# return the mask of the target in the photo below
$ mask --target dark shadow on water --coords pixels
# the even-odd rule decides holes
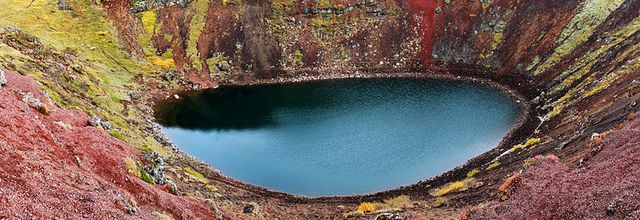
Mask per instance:
[[[319,108],[338,104],[333,96],[340,94],[333,92],[323,83],[305,83],[301,84],[275,85],[243,86],[227,86],[212,90],[197,91],[184,96],[177,100],[173,99],[163,101],[155,106],[156,117],[161,125],[168,127],[179,127],[184,129],[205,131],[216,130],[230,130],[253,129],[278,126],[277,122],[273,117],[276,109],[292,109],[299,110]]]

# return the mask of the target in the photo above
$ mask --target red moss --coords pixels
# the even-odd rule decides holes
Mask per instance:
[[[640,201],[640,191],[636,190],[640,187],[640,120],[636,119],[621,130],[609,132],[606,136],[606,141],[601,147],[601,151],[593,156],[580,167],[572,169],[561,163],[556,158],[538,157],[535,165],[523,172],[521,179],[513,184],[514,190],[509,200],[484,209],[480,209],[470,214],[470,219],[525,219],[535,216],[539,219],[608,219],[607,210],[614,210],[613,218],[621,218],[636,219],[640,218],[637,201]]]
[[[6,72],[9,83],[0,89],[0,156],[0,218],[68,218],[72,219],[89,218],[95,219],[108,218],[116,219],[133,218],[153,219],[153,211],[167,214],[179,219],[210,218],[216,214],[203,202],[191,198],[172,195],[164,191],[158,186],[152,186],[135,177],[129,176],[123,166],[123,158],[140,153],[125,143],[112,137],[105,131],[95,127],[87,126],[88,115],[80,111],[61,109],[48,103],[41,93],[40,86],[31,79],[11,72]],[[21,100],[18,90],[24,92],[30,92],[52,111],[49,117],[42,115]],[[138,204],[139,210],[132,214],[127,214],[131,200]]]

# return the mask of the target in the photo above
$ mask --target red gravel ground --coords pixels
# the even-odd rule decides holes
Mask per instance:
[[[570,168],[560,162],[555,156],[539,157],[534,166],[526,170],[513,182],[511,198],[505,202],[483,209],[470,211],[469,219],[640,219],[640,163],[640,118],[636,118],[622,129],[610,132],[599,141],[594,141],[588,146],[593,150],[592,156],[576,168]],[[605,140],[603,144],[597,145],[601,140]]]
[[[51,105],[43,96],[39,85],[30,78],[7,71],[8,84],[0,89],[0,219],[36,219],[53,218],[76,219],[80,218],[103,219],[154,219],[153,212],[162,213],[178,219],[215,219],[216,215],[208,204],[185,196],[175,196],[165,191],[159,186],[150,185],[135,177],[128,175],[123,166],[123,158],[139,153],[127,144],[111,136],[104,130],[94,127],[87,126],[88,115],[78,110],[64,110]],[[43,114],[23,101],[20,93],[32,92],[50,111],[49,116]]]

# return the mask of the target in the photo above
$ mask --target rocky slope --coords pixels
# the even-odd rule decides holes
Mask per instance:
[[[124,142],[110,135],[100,128],[92,127],[88,124],[89,116],[79,110],[65,110],[51,105],[46,94],[34,80],[11,72],[0,71],[0,78],[5,78],[0,87],[0,152],[2,156],[0,160],[0,219],[26,219],[59,218],[75,219],[86,218],[107,218],[120,219],[129,218],[133,215],[142,218],[159,218],[170,216],[184,219],[222,217],[224,213],[218,210],[213,203],[208,205],[204,202],[196,199],[171,195],[166,188],[150,185],[126,171],[136,171],[136,164],[129,168],[125,161],[138,157],[140,153]]]
[[[636,119],[623,127],[594,137],[592,142],[585,147],[591,149],[591,155],[583,160],[577,167],[570,167],[562,163],[555,156],[539,157],[534,158],[532,166],[516,176],[510,183],[502,187],[510,198],[504,202],[485,208],[470,210],[467,216],[471,219],[525,219],[533,216],[537,219],[605,219],[610,217],[618,219],[640,219],[640,193],[637,188],[640,184],[638,178],[640,154],[640,119]]]
[[[42,133],[52,133],[50,139],[63,143],[28,147],[30,136],[15,136],[28,130],[27,125],[5,118],[4,126],[15,130],[1,131],[3,155],[24,154],[33,160],[43,157],[53,173],[58,175],[53,182],[68,182],[58,159],[73,159],[74,153],[108,155],[109,162],[88,170],[77,164],[66,175],[85,174],[92,186],[104,184],[115,189],[108,192],[87,192],[88,188],[73,189],[80,195],[94,193],[92,198],[116,216],[149,218],[154,211],[178,218],[211,217],[208,203],[167,195],[157,187],[140,182],[151,170],[128,175],[122,165],[127,157],[144,159],[159,154],[166,162],[165,175],[178,186],[181,195],[213,201],[222,209],[245,219],[276,218],[332,218],[363,207],[362,202],[377,202],[378,209],[390,209],[408,216],[455,217],[456,209],[494,204],[504,195],[499,187],[509,176],[518,175],[524,185],[540,191],[531,180],[542,179],[545,174],[533,175],[530,170],[544,170],[535,166],[520,176],[523,165],[537,155],[557,155],[559,162],[544,162],[538,166],[575,167],[586,158],[599,158],[590,146],[594,133],[603,133],[625,121],[628,115],[639,110],[640,90],[640,0],[471,0],[372,0],[368,1],[338,0],[299,1],[295,0],[105,0],[36,0],[3,2],[4,9],[0,13],[0,68],[18,82],[36,81],[51,99],[44,98],[34,84],[29,91],[52,113],[49,117],[30,107],[20,116],[16,109],[26,105],[10,82],[3,89],[2,116],[13,114],[18,119],[39,124]],[[529,108],[528,120],[497,148],[442,176],[402,189],[366,196],[309,200],[272,192],[228,179],[194,159],[173,150],[154,125],[150,104],[178,91],[214,87],[221,83],[231,84],[354,76],[393,75],[399,72],[411,72],[422,76],[469,77],[494,81],[520,94]],[[69,135],[68,127],[75,132],[97,134],[99,129],[85,126],[87,119],[95,116],[109,122],[110,133],[127,143],[109,139],[98,148],[70,150],[51,150],[69,143],[93,143],[101,139],[73,139],[83,136]],[[530,194],[516,192],[512,200],[485,211],[477,211],[478,216],[525,216],[514,208]],[[108,170],[119,178],[128,178],[128,184],[102,183],[105,177],[97,169]],[[407,194],[412,200],[398,210],[383,201]],[[43,209],[67,207],[42,201],[43,206],[17,213],[48,215]],[[138,201],[142,211],[130,214],[117,205],[128,200]],[[15,207],[22,208],[34,196],[25,192],[13,195]],[[29,162],[23,170],[6,166],[7,174],[35,175],[26,170],[41,169]],[[36,184],[22,189],[34,193],[55,193]],[[173,207],[184,200],[194,203],[194,210]],[[604,142],[634,141],[612,134]],[[162,203],[151,203],[147,195],[166,197]],[[594,173],[553,168],[588,177]],[[27,181],[10,183],[9,187],[24,187]],[[586,166],[600,166],[604,161],[594,160]],[[56,112],[67,112],[75,117],[57,116]],[[0,192],[14,191],[0,185]],[[622,151],[614,151],[623,159]],[[93,207],[74,203],[78,207]]]

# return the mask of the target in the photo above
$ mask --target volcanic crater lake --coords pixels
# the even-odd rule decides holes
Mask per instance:
[[[247,86],[224,86],[214,90],[206,90],[189,93],[178,99],[167,100],[156,105],[156,116],[165,134],[183,151],[200,159],[230,177],[273,190],[311,197],[362,194],[386,190],[412,184],[439,175],[495,147],[515,124],[519,111],[518,105],[506,95],[487,86],[466,82],[429,79],[385,78],[381,79],[348,79],[290,84]]]

